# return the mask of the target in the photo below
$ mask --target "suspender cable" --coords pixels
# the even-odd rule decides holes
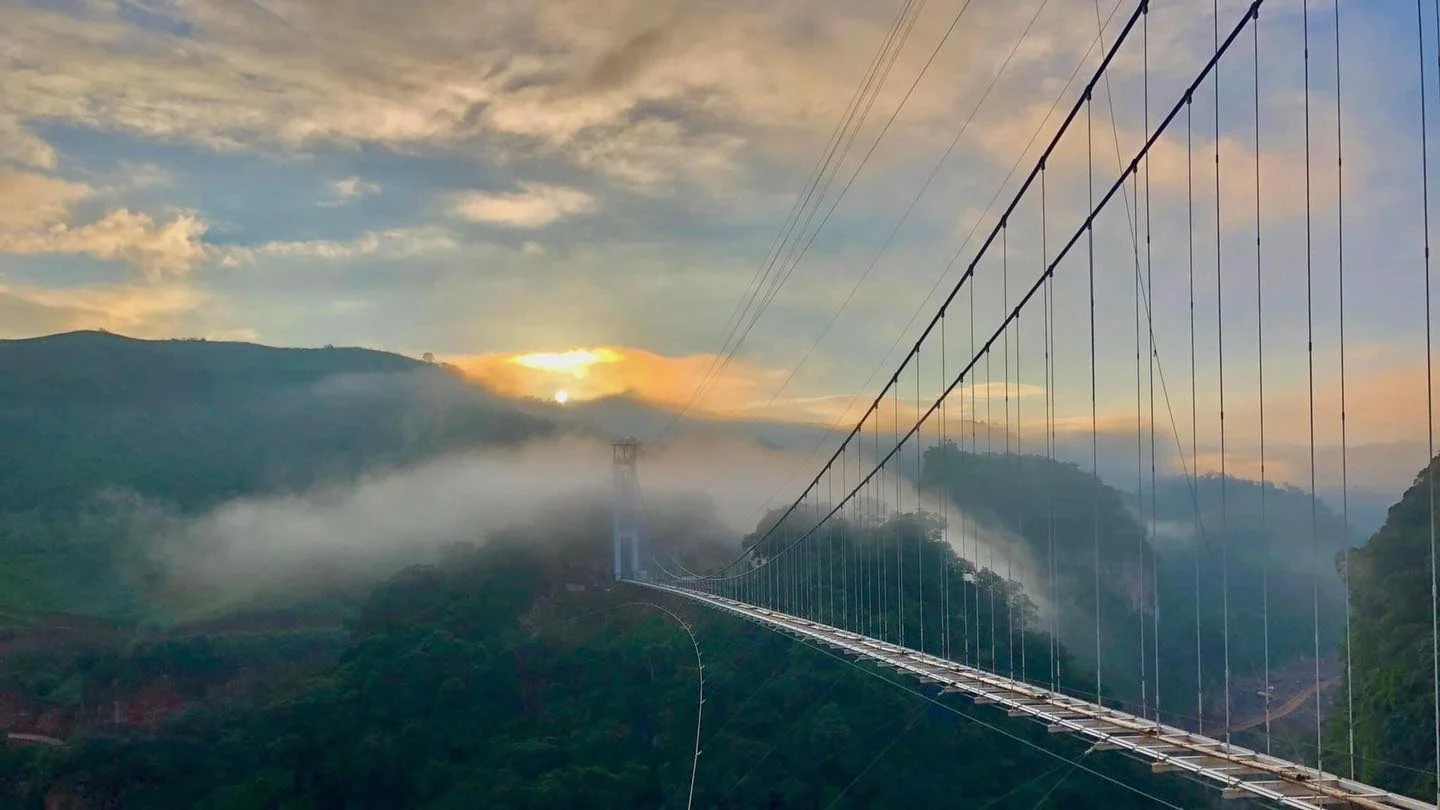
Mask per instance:
[[[1004,330],[1032,300],[1059,265],[1088,233],[1093,240],[1093,223],[1127,181],[1129,173],[1137,171],[1140,163],[1187,104],[1201,84],[1208,79],[1219,60],[1240,35],[1263,0],[1253,0],[1248,10],[1190,84],[1183,96],[1162,119],[1130,162],[1127,168],[1104,192],[1093,205],[1090,213],[1052,260],[1041,277],[1035,280],[972,359],[947,386],[945,395],[972,377],[981,354],[988,354],[1002,336]],[[887,465],[899,450],[898,445],[878,459],[874,469],[860,485],[873,484],[883,465]],[[920,427],[921,421],[917,419],[917,424],[904,434],[903,440],[907,442]],[[939,406],[933,402],[921,417],[928,418]],[[1093,136],[1090,140],[1091,172],[1093,177]],[[1082,98],[1078,104],[1093,106],[1091,98]],[[807,532],[794,543],[804,542],[812,532]],[[852,498],[858,491],[858,487],[849,494]],[[872,402],[871,413],[875,413],[876,405]],[[878,456],[878,430],[877,426],[877,452]]]
[[[1268,755],[1271,751],[1271,727],[1270,708],[1271,700],[1269,598],[1268,586],[1270,558],[1270,540],[1267,529],[1267,481],[1265,427],[1265,384],[1263,314],[1262,243],[1261,147],[1260,70],[1258,20],[1252,27],[1254,119],[1255,268],[1257,347],[1257,384],[1259,411],[1260,533],[1265,545],[1262,560],[1262,623],[1265,750]]]
[[[1092,535],[1094,554],[1094,597],[1096,684],[1096,703],[1103,703],[1103,664],[1101,650],[1100,549],[1099,538],[1099,504],[1100,486],[1098,474],[1098,429],[1096,351],[1094,218],[1086,221],[1086,232],[1088,255],[1089,329],[1089,358],[1091,405],[1092,449]],[[1086,103],[1087,158],[1087,197],[1090,209],[1094,211],[1093,102],[1087,94]]]
[[[867,632],[868,605],[867,562],[865,555],[864,500],[863,495],[851,500],[851,511],[853,519],[853,551],[855,562],[854,574],[856,589],[853,597],[852,606],[855,631],[863,634]],[[853,489],[859,487],[863,477],[863,449],[858,441],[854,446],[848,449],[855,457],[855,465],[856,477],[853,484],[846,484]]]
[[[972,519],[969,524],[973,557],[972,566],[976,578],[973,586],[974,598],[974,664],[979,667],[980,640],[981,636],[980,613],[980,582],[978,578],[980,569],[979,531],[976,521]],[[972,378],[969,385],[971,399],[970,418],[970,452],[973,460],[978,454],[978,414],[976,394],[976,387]],[[975,287],[972,283],[969,288],[969,297],[970,355],[973,359],[976,355],[975,314]]]
[[[849,519],[842,520],[841,570],[840,609],[840,628],[853,629],[850,623],[849,594],[853,586],[850,562],[855,544],[853,522],[853,510],[850,510]],[[847,490],[848,472],[843,453],[839,465],[842,493]],[[830,499],[832,508],[835,506],[832,493]],[[842,511],[842,517],[846,514]]]
[[[890,623],[887,609],[888,603],[887,589],[886,550],[883,538],[883,530],[885,518],[883,475],[875,475],[872,479],[872,506],[875,543],[878,559],[878,576],[876,580],[876,609],[879,616],[880,633],[882,638],[889,635]],[[878,471],[883,469],[883,462],[880,452],[880,432],[881,410],[879,405],[875,408],[874,453]]]
[[[1015,669],[1014,629],[1014,596],[1012,560],[1014,551],[1006,542],[1004,553],[1006,570],[1005,581],[1005,595],[1007,619],[1007,652],[1009,677],[1013,680]],[[1004,334],[1002,361],[1004,366],[1004,399],[1005,466],[1007,474],[1014,460],[1011,447],[1010,390],[1011,385],[1010,374],[1010,327],[1006,326]],[[1002,223],[1001,253],[1002,261],[1002,311],[1009,311],[1008,278],[1008,223]],[[1016,534],[1021,531],[1017,515]]]
[[[1055,544],[1055,514],[1053,488],[1046,487],[1048,565],[1050,595],[1049,606],[1049,636],[1050,678],[1052,691],[1058,691],[1059,668],[1058,657],[1058,589],[1056,577]],[[1045,331],[1044,337],[1046,405],[1046,435],[1047,459],[1053,467],[1055,459],[1054,400],[1054,320],[1053,316],[1054,286],[1053,278],[1047,278],[1045,284],[1045,296],[1042,302]],[[1042,166],[1041,179],[1041,251],[1042,267],[1048,266],[1048,244],[1047,193],[1045,172]]]
[[[1198,389],[1196,380],[1197,362],[1196,344],[1194,183],[1193,160],[1193,95],[1187,94],[1185,99],[1186,117],[1187,179],[1187,234],[1189,305],[1189,335],[1191,395],[1191,458],[1198,461]],[[1198,502],[1193,513],[1192,535],[1194,547],[1195,641],[1197,733],[1203,733],[1203,666],[1201,620],[1201,571],[1200,518]]]
[[[898,55],[907,40],[921,9],[915,0],[907,0],[898,11],[886,35],[836,127],[816,163],[803,189],[766,252],[766,258],[757,269],[746,289],[727,320],[713,354],[714,358],[688,402],[661,431],[661,442],[700,400],[714,378],[720,373],[739,344],[737,338],[740,329],[773,273],[805,210],[810,207],[823,177],[838,169],[865,120]],[[839,152],[842,141],[846,142],[844,152]],[[859,113],[859,122],[851,129]]]
[[[1337,249],[1340,411],[1342,524],[1349,532],[1347,403],[1345,349],[1345,301],[1343,139],[1341,93],[1341,65],[1339,0],[1334,0],[1335,74],[1337,156],[1336,166],[1337,178]],[[1349,758],[1349,777],[1354,780],[1356,773],[1355,764],[1353,678],[1353,647],[1351,643],[1351,616],[1349,558],[1348,553],[1341,571],[1345,598],[1346,683],[1347,738]]]
[[[893,512],[894,534],[896,558],[896,573],[897,637],[901,646],[907,646],[903,580],[904,576],[903,548],[901,532],[901,516],[903,512],[902,489],[902,472],[898,461],[892,472],[895,482],[896,503]],[[894,409],[894,446],[899,447],[901,443],[899,437],[899,413],[900,395],[898,382],[899,372],[892,383]]]
[[[966,0],[958,11],[892,112],[876,137],[813,231],[803,245],[797,242],[787,260],[788,267],[783,268],[777,282],[772,285],[760,307],[752,317],[750,327],[754,324],[778,294],[781,287],[793,273],[854,183],[867,164],[924,77],[970,6],[971,0]],[[909,24],[914,25],[918,15]],[[738,350],[738,342],[734,348]]]
[[[880,590],[882,579],[880,575],[880,560],[878,553],[879,532],[875,530],[877,507],[874,495],[876,483],[873,476],[866,476],[864,472],[866,464],[857,468],[857,473],[863,484],[864,499],[863,504],[866,560],[867,564],[866,611],[870,629],[866,634],[878,638],[883,638],[883,613],[881,609]],[[878,418],[878,407],[872,409],[866,417],[871,421],[870,431],[873,435]],[[872,434],[865,449],[873,459],[878,441]]]
[[[1316,484],[1314,394],[1313,252],[1311,200],[1312,196],[1311,157],[1310,86],[1308,19],[1309,0],[1302,0],[1303,63],[1304,67],[1305,197],[1306,208],[1305,245],[1307,347],[1309,446],[1309,477],[1311,520],[1312,609],[1315,700],[1316,718],[1315,722],[1316,768],[1317,774],[1323,769],[1323,751],[1321,733],[1321,721],[1319,615],[1319,557],[1318,512]]]
[[[1143,383],[1141,367],[1142,341],[1142,302],[1141,273],[1139,253],[1137,248],[1133,276],[1134,344],[1136,487],[1136,513],[1143,513],[1145,490],[1144,486]],[[1137,617],[1139,664],[1140,705],[1140,718],[1148,717],[1149,697],[1147,679],[1145,625],[1145,569],[1144,550],[1147,539],[1142,530],[1136,537],[1137,563],[1140,575],[1140,608]],[[1134,215],[1138,219],[1139,205],[1137,187]],[[1131,183],[1138,186],[1138,175]]]
[[[1130,234],[1134,272],[1136,353],[1135,358],[1136,388],[1136,418],[1137,498],[1143,498],[1143,480],[1140,393],[1141,389],[1140,368],[1140,254],[1138,236],[1138,175],[1131,174],[1131,190],[1121,189],[1122,204],[1125,210],[1125,222]],[[1145,666],[1143,607],[1143,553],[1144,537],[1139,537],[1137,549],[1141,551],[1142,603],[1138,625],[1140,646],[1139,651],[1141,702],[1141,717],[1148,711],[1148,701]],[[1109,75],[1103,78],[1117,168],[1124,170],[1115,104]],[[1098,33],[1103,44],[1103,25],[1101,21],[1099,1],[1094,3]],[[1148,2],[1142,2],[1139,7],[1142,14],[1148,9]],[[1135,205],[1131,205],[1131,197],[1135,197]]]
[[[996,574],[995,553],[995,541],[988,544],[988,575],[987,580],[989,595],[989,615],[990,667],[991,671],[998,671],[997,644]],[[992,352],[988,346],[984,349],[986,374],[985,394],[986,410],[986,459],[989,464],[994,464],[993,419],[992,405],[993,401]]]
[[[917,564],[919,619],[919,649],[925,652],[925,607],[924,584],[924,546],[926,533],[924,529],[923,473],[922,465],[924,452],[923,444],[918,433],[915,445],[916,470],[915,483],[917,500],[916,505],[916,516],[913,522],[916,535],[916,550]],[[920,355],[917,349],[915,368],[916,408],[920,410],[921,396],[921,368]]]
[[[1420,92],[1422,184],[1422,212],[1424,231],[1423,244],[1424,248],[1425,338],[1427,397],[1427,456],[1426,465],[1428,486],[1431,595],[1432,605],[1432,675],[1434,682],[1434,737],[1437,780],[1437,804],[1440,804],[1440,600],[1437,596],[1436,578],[1437,574],[1436,527],[1435,511],[1436,501],[1436,489],[1433,461],[1435,454],[1434,427],[1434,403],[1432,343],[1430,237],[1428,138],[1428,116],[1426,105],[1425,59],[1423,14],[1420,0],[1416,0],[1420,62]]]
[[[1222,609],[1224,672],[1224,704],[1225,742],[1228,746],[1231,740],[1231,687],[1228,552],[1229,548],[1227,488],[1223,304],[1222,216],[1221,207],[1219,70],[1218,64],[1212,78],[1214,105],[1215,230],[1217,354],[1219,429],[1220,504],[1222,576]],[[1218,0],[1212,0],[1214,43],[1217,54],[1219,50]]]
[[[837,568],[835,558],[835,520],[827,522],[826,542],[825,546],[827,554],[827,569],[826,586],[822,596],[822,604],[825,608],[826,622],[834,626],[839,626],[837,613],[835,607],[835,592],[837,581]],[[827,465],[826,474],[826,508],[833,506],[833,470]]]
[[[935,456],[937,467],[935,478],[938,488],[940,523],[945,565],[942,569],[942,657],[952,659],[952,635],[951,631],[952,605],[950,597],[952,569],[950,563],[951,557],[950,534],[948,520],[949,487],[948,482],[949,453],[948,434],[948,399],[943,392],[944,381],[947,375],[947,346],[945,314],[941,312],[940,337],[941,358],[940,362],[941,406],[937,448]]]
[[[1141,291],[1140,252],[1138,233],[1138,175],[1131,174],[1131,190],[1121,189],[1121,197],[1132,250],[1135,303],[1135,369],[1136,419],[1137,499],[1143,499],[1143,440],[1141,435],[1140,320]],[[1139,639],[1139,676],[1141,711],[1142,718],[1148,711],[1148,696],[1144,632],[1144,567],[1143,552],[1145,537],[1137,537],[1137,550],[1141,579],[1141,608],[1137,624]],[[1111,133],[1117,167],[1123,170],[1123,161],[1120,145],[1115,103],[1110,78],[1107,74],[1103,80],[1111,129]],[[1104,37],[1099,0],[1095,0],[1094,7],[1099,37],[1103,45]],[[1139,10],[1143,16],[1148,10],[1148,1],[1140,3]],[[1141,18],[1148,24],[1148,15]],[[1148,133],[1148,118],[1145,127]],[[1130,204],[1133,196],[1136,203]]]
[[[1021,184],[1002,215],[1002,219],[1012,214],[1037,178],[1040,165],[1057,149],[1061,140],[1080,112],[1081,106],[1087,103],[1095,86],[1108,68],[1140,18],[1140,8],[1137,7],[1105,54],[1080,99],[1076,102],[1043,152],[1036,165]],[[998,224],[984,240],[962,277],[958,280],[944,300],[942,307],[949,304],[972,279],[978,265],[999,235]],[[853,428],[832,456],[839,454],[844,447],[857,438],[863,424],[863,420]],[[933,330],[938,320],[938,312],[915,343],[923,342]],[[742,554],[721,567],[718,571],[725,571],[738,564],[746,555]],[[1201,69],[1201,78],[1207,75],[1218,59],[1213,58]],[[872,410],[888,392],[888,385],[872,401]],[[796,508],[801,499],[797,498],[787,510],[787,515]],[[1144,149],[1149,150],[1155,141],[1153,136]],[[1162,129],[1177,112],[1172,110]],[[818,478],[811,482],[810,487],[818,486]],[[1257,5],[1265,0],[1252,0],[1252,5]],[[1232,41],[1239,32],[1239,28],[1231,36]],[[1194,90],[1193,82],[1189,92]]]
[[[858,530],[860,541],[858,546],[861,565],[861,584],[859,616],[862,633],[873,636],[876,617],[873,588],[874,574],[870,547],[873,539],[869,531],[869,484],[865,479],[864,471],[865,439],[867,434],[861,432],[861,441],[857,442],[856,477],[856,489],[862,494],[857,498]],[[871,412],[867,412],[861,419],[868,421]]]
[[[1015,428],[1017,477],[1024,481],[1023,422],[1021,410],[1022,399],[1020,394],[1021,368],[1022,353],[1021,348],[1021,323],[1018,316],[1015,320],[1015,389],[1016,393],[1015,404]],[[1025,613],[1022,606],[1019,616],[1020,646],[1019,645],[1021,680],[1026,682]],[[1017,535],[1024,537],[1025,516],[1022,512],[1017,528]],[[1017,599],[1025,592],[1017,586],[1015,595]]]
[[[789,385],[833,327],[877,266],[890,247],[951,154],[1008,68],[1010,63],[1025,42],[1049,0],[1042,0],[1005,58],[992,76],[989,83],[971,108],[967,118],[956,131],[952,139],[930,170],[926,178],[879,249],[853,284],[846,296],[771,397],[765,408],[770,408]]]
[[[1146,313],[1148,344],[1147,358],[1148,370],[1149,437],[1150,473],[1150,531],[1152,574],[1151,578],[1153,622],[1152,647],[1154,666],[1155,719],[1158,725],[1161,721],[1159,623],[1160,611],[1158,558],[1153,545],[1157,529],[1158,517],[1155,427],[1155,369],[1157,357],[1153,318],[1153,307],[1147,300]],[[1146,286],[1152,299],[1154,295],[1151,243],[1152,237],[1150,183],[1150,158],[1147,153],[1144,164],[1145,214],[1145,248]],[[1150,97],[1149,76],[1148,19],[1149,3],[1145,3],[1142,24],[1143,129],[1148,132],[1150,125],[1149,107]]]

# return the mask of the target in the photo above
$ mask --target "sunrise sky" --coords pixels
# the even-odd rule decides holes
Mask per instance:
[[[0,338],[96,327],[141,337],[203,336],[288,345],[361,345],[446,359],[509,394],[576,399],[628,393],[664,406],[683,407],[710,367],[721,336],[896,14],[899,3],[805,0],[519,0],[403,3],[375,0],[0,0]],[[900,334],[914,335],[952,283],[997,214],[986,207],[1018,160],[1024,175],[1095,65],[1135,4],[1129,0],[928,0],[836,182],[843,185],[930,58],[936,55],[846,195],[699,409],[716,415],[840,422],[856,392],[876,389],[898,354],[873,375]],[[1404,481],[1423,461],[1425,425],[1416,24],[1404,3],[1342,0],[1347,352],[1352,463]],[[1261,14],[1259,51],[1267,408],[1275,474],[1300,481],[1306,432],[1305,143],[1299,0],[1269,0]],[[1256,432],[1254,54],[1248,33],[1220,68],[1221,228],[1232,467],[1244,471]],[[1327,449],[1338,439],[1336,104],[1333,5],[1312,1],[1311,201],[1318,437]],[[1150,157],[1155,334],[1176,425],[1189,422],[1185,115]],[[1049,167],[1048,251],[1070,238],[1084,209],[1088,152],[1102,190],[1142,141],[1144,56],[1132,41],[1093,107],[1091,151],[1081,130],[1066,139]],[[1126,208],[1097,226],[1102,420],[1117,431],[1135,429],[1134,260]],[[1200,402],[1202,458],[1215,444],[1215,111],[1208,83],[1193,108]],[[1150,124],[1171,107],[1212,48],[1211,2],[1155,1],[1149,25]],[[1084,263],[1057,270],[1057,417],[1088,419],[1088,375],[1064,356],[1084,343]],[[985,337],[1003,300],[1034,281],[1041,266],[1037,206],[1025,205],[1009,228],[1005,291],[998,259],[981,266],[975,328]],[[1017,424],[1043,417],[1041,322],[1025,319],[1013,356],[1021,359]],[[968,354],[969,320],[951,312],[946,369]],[[1228,32],[1248,3],[1220,2],[1220,28]],[[938,389],[939,359],[922,358],[925,390]],[[906,210],[954,138],[954,147],[910,215]],[[516,361],[581,350],[582,361]],[[1162,401],[1156,429],[1173,424]]]

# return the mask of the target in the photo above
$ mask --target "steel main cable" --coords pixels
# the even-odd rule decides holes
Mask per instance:
[[[771,397],[764,410],[771,408],[833,327],[893,243],[896,237],[917,206],[964,135],[1020,48],[1029,37],[1035,23],[1049,1],[1042,0],[1022,32],[978,99],[965,120],[930,171],[926,179],[890,232],[887,238],[820,332]]]
[[[1130,174],[1139,170],[1139,164],[1182,110],[1188,108],[1195,91],[1212,72],[1222,56],[1228,51],[1249,22],[1256,17],[1265,0],[1252,0],[1240,20],[1206,63],[1178,101],[1162,120],[1121,174],[1102,196],[1084,221],[1065,244],[1045,271],[1028,289],[1017,305],[1009,312],[981,349],[946,388],[939,399],[923,412],[915,424],[842,502],[821,518],[821,522],[829,519],[863,487],[875,479],[879,471],[938,409],[940,401],[949,396],[973,371],[981,356],[989,352],[1002,333],[1029,303],[1065,257],[1070,253],[1098,216],[1123,186]],[[785,553],[810,537],[819,523],[796,540],[781,549],[774,557]],[[775,531],[800,503],[798,498],[794,505],[766,532],[767,537]],[[725,571],[747,558],[749,551],[717,570]],[[713,574],[706,579],[727,580],[736,577]],[[887,385],[881,396],[889,393],[891,385]],[[858,424],[852,435],[861,428]]]
[[[1335,57],[1336,165],[1337,193],[1337,263],[1339,354],[1339,373],[1342,525],[1349,527],[1348,468],[1348,437],[1346,415],[1347,394],[1346,387],[1345,315],[1344,208],[1343,136],[1341,92],[1341,53],[1339,0],[1333,0]],[[1348,550],[1341,570],[1346,606],[1345,620],[1347,731],[1350,770],[1348,775],[1354,780],[1356,757],[1354,731],[1353,660],[1354,647],[1351,640],[1351,598]]]
[[[1005,222],[1014,212],[1025,195],[1033,184],[1041,168],[1053,153],[1088,99],[1100,78],[1108,68],[1148,6],[1149,0],[1142,0],[1105,56],[1093,77],[1088,83],[1082,96],[1071,109],[1066,118],[1000,218],[1000,222]],[[900,365],[900,370],[908,365],[910,358],[915,355],[920,344],[928,338],[943,313],[974,274],[978,264],[999,236],[1001,227],[998,222],[984,241],[962,277],[956,284]],[[876,396],[866,414],[850,433],[825,466],[829,466],[858,433],[868,415],[889,393],[899,374],[898,369],[886,385]],[[775,526],[780,525],[797,507],[804,495],[787,509]],[[719,570],[727,570],[744,558],[743,553],[740,558],[731,561]],[[1205,70],[1207,74],[1214,61],[1213,57]],[[817,481],[812,481],[806,492],[815,485]],[[1151,146],[1147,142],[1146,151]]]
[[[834,179],[834,173],[826,180],[816,207],[812,208],[800,231],[802,240],[807,231],[810,235],[801,248],[799,240],[791,243],[784,259],[779,262],[780,272],[771,282],[745,327],[735,337],[707,379],[703,381],[685,412],[702,398],[705,392],[731,362],[751,330],[788,280],[874,153],[914,91],[970,5],[971,0],[966,1],[952,20],[951,24],[869,148],[814,230],[810,232],[810,226]],[[837,173],[859,132],[858,127],[850,133],[840,160],[836,165]],[[907,25],[906,39],[918,16],[918,12]],[[865,116],[879,94],[870,98],[866,108]],[[667,433],[678,421],[678,417],[667,426]],[[891,66],[899,52],[897,48],[890,60]]]
[[[980,217],[973,223],[966,236],[949,260],[894,341],[844,408],[839,419],[843,422],[863,396],[864,392],[879,373],[936,293],[987,217],[1054,113],[1099,42],[1096,36],[1079,59],[1063,87],[1056,95],[1044,117],[1032,132],[1027,142],[990,199]],[[764,509],[787,487],[800,470],[808,468],[816,455],[834,433],[837,426],[832,422],[801,463],[795,466],[782,483],[765,501]],[[1117,14],[1124,0],[1117,0],[1106,20],[1106,25]]]
[[[717,372],[720,361],[780,257],[803,212],[808,208],[822,179],[832,166],[839,167],[833,159],[863,103],[866,109],[856,128],[863,126],[874,97],[866,104],[865,99],[873,86],[877,93],[883,84],[883,76],[877,87],[876,80],[882,72],[888,77],[888,71],[894,62],[893,54],[898,54],[913,25],[910,12],[919,4],[922,10],[924,0],[906,0],[897,13],[888,32],[830,137],[805,185],[767,251],[766,258],[757,269],[723,328],[710,364],[690,400],[661,432],[662,441],[698,400]]]
[[[773,301],[805,256],[878,147],[917,87],[930,68],[969,7],[972,0],[966,0],[957,13],[909,87],[854,171],[834,199],[824,216],[797,253],[792,249],[792,258],[769,292],[759,308],[754,314],[749,325],[731,350],[725,364],[732,358],[750,330]]]
[[[1420,68],[1421,172],[1423,232],[1425,344],[1427,398],[1427,456],[1425,472],[1428,482],[1431,598],[1432,602],[1432,661],[1435,759],[1436,763],[1436,799],[1440,806],[1440,591],[1437,587],[1437,541],[1435,464],[1434,390],[1431,286],[1431,259],[1429,190],[1430,186],[1428,147],[1428,120],[1425,77],[1426,69],[1423,10],[1421,0],[1416,0],[1419,64]],[[1440,21],[1437,21],[1437,37],[1440,37]],[[1437,60],[1440,60],[1440,46],[1437,46]]]

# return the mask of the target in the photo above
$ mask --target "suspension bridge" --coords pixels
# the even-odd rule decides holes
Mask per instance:
[[[767,517],[734,559],[696,572],[660,537],[644,537],[635,443],[616,445],[614,577],[786,633],[1077,738],[1215,787],[1225,797],[1288,807],[1426,808],[1438,806],[1357,781],[1354,736],[1337,756],[1322,737],[1323,695],[1336,679],[1323,675],[1321,570],[1330,564],[1318,513],[1318,448],[1335,433],[1343,520],[1348,525],[1347,320],[1356,317],[1346,274],[1356,233],[1380,231],[1385,255],[1367,255],[1361,279],[1362,308],[1384,307],[1387,336],[1410,339],[1411,381],[1426,387],[1426,459],[1434,454],[1430,284],[1430,94],[1440,87],[1440,10],[1415,5],[1415,67],[1419,96],[1412,151],[1360,155],[1392,181],[1412,220],[1402,225],[1347,213],[1341,4],[1215,3],[1206,20],[1210,41],[1188,74],[1173,70],[1186,51],[1158,53],[1151,18],[1195,18],[1198,5],[1117,3],[1117,35],[1096,38],[1097,67],[1081,85],[1067,84],[1036,132],[1043,147],[979,220],[982,238],[958,248],[944,274],[960,269],[948,293],[917,313],[918,335],[827,458],[817,452],[801,492]],[[1300,485],[1310,504],[1310,536],[1295,542],[1312,567],[1311,621],[1304,631],[1315,684],[1285,704],[1285,714],[1313,700],[1314,762],[1291,761],[1270,751],[1273,583],[1281,576],[1266,555],[1259,586],[1240,591],[1229,527],[1243,500],[1231,481],[1237,472],[1257,478],[1261,526],[1276,481]],[[735,354],[830,216],[823,206],[839,170],[914,18],[908,1],[745,298],[737,306],[694,405]],[[1193,577],[1162,568],[1158,470],[1176,470],[1193,508],[1184,528],[1195,548]],[[1240,624],[1264,643],[1256,658],[1266,707],[1257,721],[1234,716]],[[1278,102],[1267,81],[1285,71],[1298,77],[1299,94]],[[1435,492],[1430,477],[1430,600],[1435,609]],[[1239,745],[1232,733],[1263,724],[1265,751]],[[1007,498],[999,480],[1035,482],[1029,501]],[[1131,473],[1132,493],[1123,501],[1100,481]],[[1440,770],[1440,717],[1405,718],[1433,731]],[[1349,573],[1344,565],[1344,643],[1350,646]],[[1217,482],[1219,507],[1202,506],[1201,488]],[[1353,680],[1333,710],[1354,713]],[[1423,630],[1432,651],[1439,631],[1434,615]],[[1001,525],[1026,543],[1000,541]],[[683,410],[656,444],[665,445]],[[1123,531],[1117,513],[1140,528]],[[1299,398],[1273,393],[1289,384]]]

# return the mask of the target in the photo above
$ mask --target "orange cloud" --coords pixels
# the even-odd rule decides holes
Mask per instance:
[[[798,395],[771,400],[788,372],[782,369],[759,368],[742,360],[733,360],[709,383],[702,400],[690,407],[693,394],[711,372],[716,355],[666,356],[635,348],[597,347],[550,352],[453,356],[439,358],[505,396],[578,402],[623,395],[667,409],[685,409],[715,417],[851,426],[875,396],[873,391],[855,394]],[[902,396],[898,405],[887,396],[879,417],[887,431],[897,423],[906,430],[933,402]],[[978,402],[992,401],[996,424],[1000,424],[1004,383],[977,387]],[[968,394],[963,402],[954,398],[946,414],[952,431],[968,425]],[[1035,386],[1011,384],[1011,411],[1020,419],[1019,398],[1031,399],[1044,390]],[[927,434],[939,431],[939,414],[931,418],[923,430]],[[1037,404],[1026,405],[1025,416],[1033,421]]]
[[[662,407],[685,408],[717,359],[712,354],[665,356],[635,348],[595,347],[552,352],[452,356],[440,358],[503,395],[551,400],[563,391],[566,399],[573,402],[625,395]],[[764,370],[735,359],[711,384],[695,410],[719,416],[735,416],[764,405],[783,372]]]

